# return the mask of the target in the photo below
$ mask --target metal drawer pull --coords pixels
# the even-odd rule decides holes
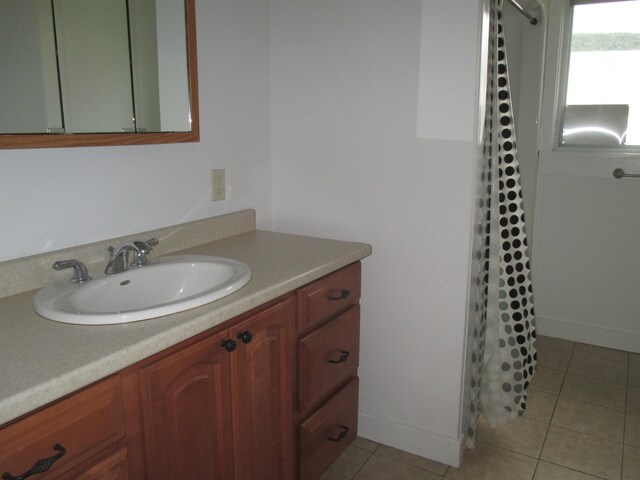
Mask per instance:
[[[249,331],[243,331],[245,332],[239,332],[236,337],[244,343],[247,344],[251,342],[253,337],[251,332]]]
[[[17,477],[12,475],[8,472],[4,472],[2,476],[2,480],[24,480],[32,475],[46,472],[53,464],[53,463],[66,454],[66,450],[61,444],[55,444],[52,449],[58,452],[58,453],[48,458],[38,460],[28,471]]]
[[[337,437],[328,437],[328,440],[335,442],[339,442],[345,438],[349,430],[350,429],[346,426],[342,425],[337,425],[342,429],[341,431],[338,435]]]
[[[629,174],[625,172],[622,168],[617,168],[613,171],[612,175],[617,179],[626,178],[640,178],[640,174]]]
[[[337,296],[329,296],[328,299],[333,301],[337,301],[347,299],[350,294],[350,291],[345,289],[343,289],[339,292],[341,293]]]
[[[227,350],[228,352],[232,352],[236,349],[237,345],[237,343],[232,339],[226,339],[228,340],[224,340],[221,342],[221,346]]]
[[[329,359],[328,362],[331,363],[336,364],[343,363],[347,361],[350,354],[348,351],[346,351],[342,350],[340,356],[337,360]]]

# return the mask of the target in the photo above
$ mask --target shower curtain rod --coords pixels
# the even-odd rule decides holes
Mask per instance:
[[[538,21],[537,18],[528,13],[516,0],[508,0],[516,9],[517,10],[528,19],[530,24],[533,25],[537,25]]]

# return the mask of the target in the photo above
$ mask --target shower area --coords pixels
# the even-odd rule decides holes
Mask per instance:
[[[640,201],[640,151],[636,141],[615,146],[567,142],[569,107],[584,104],[569,95],[575,65],[588,64],[613,50],[629,58],[640,54],[640,32],[626,35],[623,47],[606,42],[619,33],[586,32],[600,42],[573,49],[574,32],[583,33],[578,7],[604,2],[560,0],[503,0],[501,14],[502,23],[494,30],[502,35],[488,52],[499,57],[493,68],[499,73],[494,80],[490,61],[487,76],[488,91],[483,150],[474,247],[471,303],[476,315],[469,338],[475,341],[470,355],[469,394],[464,430],[468,448],[461,470],[471,472],[480,458],[500,455],[505,450],[518,455],[523,462],[532,461],[521,478],[571,478],[579,472],[600,478],[635,479],[640,467],[640,347],[640,215],[636,212]],[[490,223],[495,211],[489,208],[497,199],[486,192],[504,187],[490,180],[507,169],[504,147],[504,128],[515,130],[519,187],[526,227],[535,315],[531,315],[531,341],[522,342],[534,355],[534,376],[527,378],[530,364],[508,345],[514,312],[499,311],[492,323],[491,298],[505,299],[504,277],[492,284],[490,267],[494,255],[489,233],[498,227],[504,245],[512,240],[502,223]],[[486,352],[498,346],[504,350],[496,363]],[[510,92],[505,95],[501,70],[508,70]],[[612,83],[589,87],[591,94],[611,89]],[[501,274],[509,253],[499,252]],[[513,114],[513,125],[500,115],[508,110]],[[603,79],[608,72],[606,58],[601,65]],[[503,46],[507,57],[506,66],[500,65]],[[607,3],[630,6],[634,0]],[[582,58],[574,57],[574,50],[590,56]],[[572,68],[561,68],[570,57]],[[517,396],[504,395],[517,389]],[[639,81],[638,75],[624,81]],[[629,132],[633,118],[629,112]],[[634,23],[640,18],[640,5]],[[592,24],[603,24],[598,17]],[[487,156],[487,137],[491,146]],[[502,105],[507,95],[509,106]]]
[[[610,90],[621,90],[640,79],[640,70],[624,64],[637,64],[640,59],[640,27],[635,26],[640,15],[640,2],[633,0],[599,1],[503,0],[500,4],[500,40],[487,50],[507,57],[504,66],[496,64],[496,70],[508,69],[508,80],[498,77],[496,89],[487,98],[487,111],[496,110],[492,127],[484,127],[502,143],[494,143],[496,170],[485,170],[482,177],[501,176],[506,166],[501,133],[514,131],[513,145],[516,151],[520,204],[524,212],[527,248],[535,309],[533,328],[539,335],[633,353],[640,353],[640,227],[637,207],[640,203],[640,143],[633,137],[636,120],[634,95],[613,97]],[[628,142],[611,145],[609,139],[594,139],[594,131],[610,133],[609,124],[588,125],[590,136],[570,141],[569,114],[577,109],[574,104],[580,108],[619,111],[622,106],[628,111]],[[487,231],[498,229],[486,219],[499,214],[486,207],[498,197],[480,198],[477,223]],[[624,102],[630,105],[587,105],[583,98],[576,99],[575,86],[590,81],[588,97],[594,104]],[[485,281],[485,292],[477,289],[476,305],[486,303],[499,288]],[[489,239],[477,235],[475,250],[490,259]],[[491,347],[491,313],[480,335]],[[494,104],[492,98],[505,96],[505,83],[509,89],[509,105]],[[511,232],[499,231],[508,246]],[[512,119],[501,118],[503,108],[510,111]],[[475,268],[491,273],[479,261]],[[486,369],[475,374],[479,377],[489,376]],[[508,336],[501,332],[500,342],[509,341]],[[488,85],[492,86],[492,74],[489,66]],[[510,259],[509,253],[499,252],[504,258]],[[590,80],[597,75],[600,85]],[[588,11],[595,5],[603,10]],[[497,183],[487,188],[498,190]],[[508,130],[500,130],[510,121]],[[500,283],[509,280],[500,276]],[[488,189],[480,184],[479,191]]]
[[[569,39],[590,36],[605,44],[609,33],[590,33],[586,13],[576,11],[571,18],[565,6],[574,3],[585,10],[596,8],[586,2],[535,0],[504,1],[504,25],[520,166],[522,193],[527,226],[536,312],[538,334],[640,354],[640,215],[636,212],[640,201],[640,181],[632,176],[640,172],[640,151],[633,133],[638,115],[634,113],[634,103],[640,95],[625,96],[624,91],[635,91],[640,71],[631,66],[640,62],[640,30],[637,26],[640,13],[640,1],[611,1],[607,7],[614,12],[617,6],[635,8],[636,13],[612,13],[610,20],[615,26],[607,28],[604,15],[595,10],[592,15],[599,28],[623,31],[627,44],[571,46],[569,74],[561,69],[563,50],[569,51]],[[617,151],[608,144],[585,144],[594,140],[585,138],[574,146],[563,137],[569,130],[566,110],[563,128],[556,104],[563,101],[565,94],[567,103],[627,103],[631,105],[628,115],[629,134],[623,151]],[[589,100],[577,98],[575,84],[588,92]],[[613,172],[626,172],[627,176],[618,179]],[[565,74],[568,92],[562,90]],[[623,105],[604,105],[615,110]],[[594,71],[603,72],[596,81]],[[617,98],[610,91],[621,91]],[[536,18],[534,25],[527,16]]]
[[[584,25],[576,23],[586,15],[579,11],[571,17],[567,6],[577,2],[578,7],[591,7],[588,2],[536,0],[505,0],[502,13],[520,172],[520,179],[531,263],[537,331],[542,335],[640,354],[640,215],[636,212],[640,201],[640,181],[634,176],[640,173],[640,148],[633,132],[639,115],[634,112],[634,102],[640,102],[640,95],[612,97],[611,90],[635,91],[640,72],[618,60],[617,55],[630,65],[637,65],[640,59],[640,27],[625,24],[624,14],[612,15],[613,23],[622,30],[626,44],[578,47],[571,51],[571,70],[562,70],[562,62],[567,62],[572,25],[577,37],[590,35],[604,44],[608,33],[583,34]],[[565,142],[562,116],[557,107],[567,94],[567,104],[588,102],[562,90],[565,75],[569,89],[583,81],[594,103],[629,103],[627,144],[617,151],[609,145],[581,144]],[[638,4],[638,15],[626,14],[639,24],[640,2],[618,0],[607,5]],[[597,83],[593,80],[594,70],[603,72]],[[600,108],[618,109],[621,105],[605,106]]]

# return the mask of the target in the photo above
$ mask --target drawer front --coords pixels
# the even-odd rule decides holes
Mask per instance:
[[[301,412],[351,377],[356,375],[359,357],[359,336],[360,306],[356,305],[300,340],[298,355],[299,362],[298,411]]]
[[[127,449],[123,448],[102,459],[91,462],[90,460],[91,465],[88,465],[86,470],[80,469],[80,473],[77,469],[64,476],[63,480],[130,480]]]
[[[358,303],[361,292],[360,282],[361,270],[361,264],[358,262],[324,277],[298,290],[298,298],[299,312],[298,321],[299,331],[304,331],[354,304]]]
[[[0,430],[0,476],[6,474],[18,477],[31,469],[38,460],[58,457],[44,474],[39,474],[38,479],[56,478],[63,472],[78,465],[121,439],[125,436],[122,402],[122,394],[119,375],[100,382],[16,422]],[[63,454],[60,448],[54,449],[55,444],[67,451]]]
[[[353,440],[357,434],[358,396],[358,379],[356,377],[318,410],[300,425],[299,430],[300,478],[306,480],[316,480],[335,460]]]

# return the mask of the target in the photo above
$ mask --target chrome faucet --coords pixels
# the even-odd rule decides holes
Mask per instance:
[[[73,283],[83,283],[87,281],[91,280],[86,267],[83,263],[74,259],[69,260],[59,261],[53,263],[52,268],[56,270],[61,270],[69,268],[74,268],[74,275],[70,281]]]
[[[152,249],[152,247],[158,245],[159,239],[153,238],[145,242],[139,241],[131,241],[124,244],[117,249],[111,246],[107,247],[110,254],[110,259],[105,270],[105,274],[111,274],[120,273],[126,271],[131,267],[139,268],[149,263],[147,255]],[[129,260],[129,253],[132,253],[132,261]]]

